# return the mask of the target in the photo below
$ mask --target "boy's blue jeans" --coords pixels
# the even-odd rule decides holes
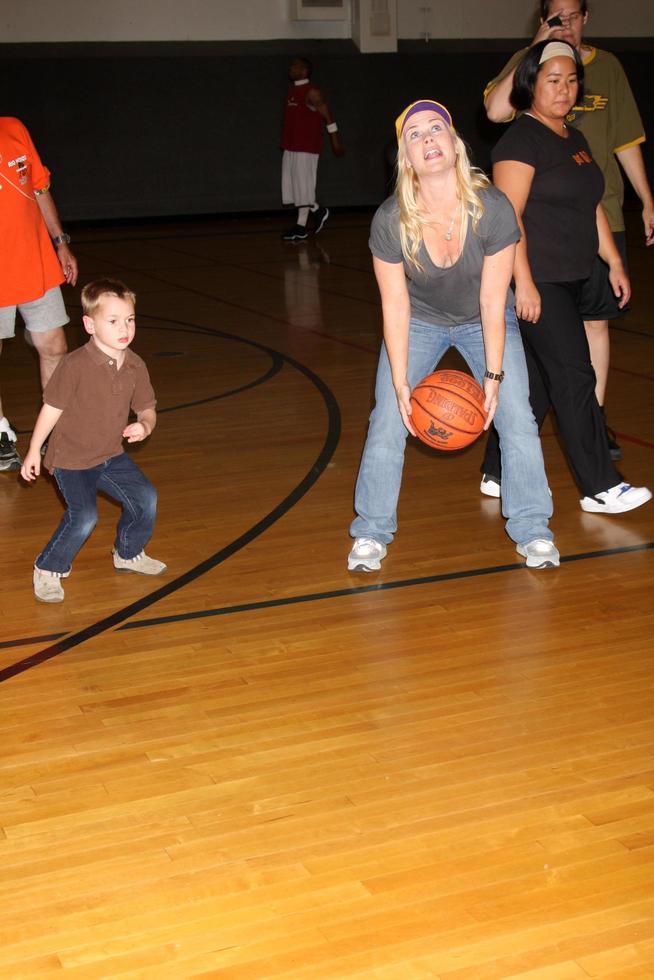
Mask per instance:
[[[156,515],[157,493],[140,469],[127,454],[123,453],[89,469],[77,470],[54,468],[54,475],[67,507],[59,526],[34,564],[41,570],[65,574],[70,571],[73,560],[94,529],[97,519],[96,497],[98,491],[102,491],[122,505],[122,514],[118,523],[114,547],[121,558],[130,559],[139,555],[152,535]]]
[[[525,356],[518,325],[513,311],[507,309],[504,361],[505,378],[500,387],[498,407],[494,419],[502,450],[503,472],[501,489],[503,514],[507,519],[506,530],[512,541],[523,545],[537,538],[552,540],[553,535],[548,526],[552,511],[552,498],[549,494],[538,430],[529,401],[529,386]],[[355,510],[357,515],[350,528],[351,537],[368,537],[388,545],[392,540],[397,528],[396,508],[400,490],[407,433],[399,411],[386,350],[382,345],[376,384],[376,404],[372,413],[355,491]],[[483,385],[485,354],[481,324],[477,322],[450,327],[443,327],[412,319],[410,325],[407,380],[411,388],[433,371],[448,348],[455,347],[466,360],[478,382]],[[440,473],[446,479],[446,461],[439,466]]]

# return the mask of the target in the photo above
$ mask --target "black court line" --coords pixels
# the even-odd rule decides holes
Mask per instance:
[[[28,637],[0,642],[0,649],[6,649],[21,646],[33,645],[38,643],[55,641],[67,635],[64,631],[50,634]]]
[[[275,351],[271,351],[271,365],[262,375],[235,388],[204,398],[163,408],[157,408],[157,415],[174,412],[225,399],[252,389],[269,381],[283,368],[284,360],[282,355]],[[145,314],[139,314],[140,329],[151,330],[160,330],[166,333],[173,332],[164,327],[151,325],[142,325],[142,320],[154,320],[158,322],[175,323],[175,333],[203,333],[215,336],[216,331],[206,327],[197,327],[157,316]],[[32,430],[15,429],[19,435],[24,435]],[[74,304],[68,304],[69,309],[81,309],[81,306]]]
[[[135,630],[195,620],[256,611],[319,601],[344,598],[361,595],[486,576],[516,571],[544,574],[549,572],[530,569],[522,562],[438,574],[407,579],[374,583],[368,585],[239,604],[211,609],[131,621],[123,624],[117,631]],[[654,542],[581,553],[562,557],[561,564],[654,550]],[[35,637],[13,642],[25,644],[49,638]],[[14,645],[8,642],[0,647]]]
[[[479,569],[464,570],[393,581],[382,582],[369,585],[242,604],[150,619],[133,621],[120,627],[120,631],[144,628],[166,624],[260,610],[336,598],[340,598],[453,581],[515,571],[539,571],[527,567],[522,561],[505,565],[490,566]],[[621,547],[593,552],[588,552],[562,557],[560,562],[568,563],[654,549],[654,542],[638,545]],[[540,569],[539,574],[548,574]]]
[[[223,562],[264,532],[292,508],[308,491],[322,474],[335,451],[340,437],[340,411],[334,395],[324,381],[310,369],[295,359],[258,342],[222,331],[162,317],[155,317],[166,322],[196,329],[200,333],[245,344],[268,354],[274,362],[278,358],[305,376],[321,394],[327,413],[327,430],[321,450],[303,478],[289,494],[263,518],[234,540],[189,570],[153,592],[86,627],[57,641],[33,655],[0,670],[0,683],[58,656],[115,627],[177,591]],[[22,638],[21,644],[31,642]]]
[[[167,407],[157,409],[157,415],[174,412],[220,400],[251,390],[267,382],[280,372],[284,364],[284,357],[276,351],[270,351],[271,365],[262,375],[233,389],[229,389],[219,394]],[[180,330],[178,325],[176,325],[175,333],[203,333],[216,334],[209,328],[198,330],[190,329],[186,326]],[[144,319],[161,320],[161,317],[139,314],[139,322]],[[165,328],[146,325],[145,329],[153,330],[158,329],[167,330]]]

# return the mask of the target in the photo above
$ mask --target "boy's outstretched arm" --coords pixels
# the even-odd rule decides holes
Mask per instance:
[[[123,431],[123,438],[125,438],[131,443],[141,441],[149,437],[156,425],[156,412],[154,408],[149,408],[137,413],[137,421],[128,425]]]
[[[41,447],[60,418],[63,411],[45,403],[41,409],[34,428],[28,452],[21,468],[21,474],[24,479],[29,482],[33,480],[40,474],[41,466]]]

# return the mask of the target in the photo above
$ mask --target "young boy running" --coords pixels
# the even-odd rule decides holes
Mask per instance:
[[[101,490],[123,506],[112,555],[115,569],[156,576],[165,570],[166,564],[148,557],[143,550],[153,533],[156,511],[156,490],[122,448],[122,439],[136,443],[149,437],[156,424],[155,397],[144,361],[129,349],[135,333],[135,295],[119,280],[101,279],[87,284],[82,291],[83,324],[91,340],[62,359],[44,390],[44,400],[21,471],[24,480],[32,481],[40,474],[42,444],[50,436],[44,464],[54,476],[67,507],[60,524],[35,563],[33,579],[35,598],[45,602],[61,602],[64,596],[61,580],[70,574],[73,559],[92,532],[97,520],[96,495]],[[138,419],[127,425],[130,408]]]

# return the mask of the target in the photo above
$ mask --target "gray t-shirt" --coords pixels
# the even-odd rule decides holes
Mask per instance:
[[[438,325],[450,326],[481,321],[479,294],[484,257],[497,253],[520,239],[520,232],[512,206],[506,196],[495,187],[490,186],[478,192],[485,208],[475,232],[470,221],[463,251],[454,265],[447,268],[436,266],[431,260],[423,241],[418,254],[423,272],[408,264],[403,256],[400,242],[399,207],[395,196],[391,196],[378,208],[372,222],[369,246],[373,255],[385,262],[396,264],[403,263],[408,287],[412,317]],[[513,292],[508,289],[506,307],[513,307],[514,301]]]

